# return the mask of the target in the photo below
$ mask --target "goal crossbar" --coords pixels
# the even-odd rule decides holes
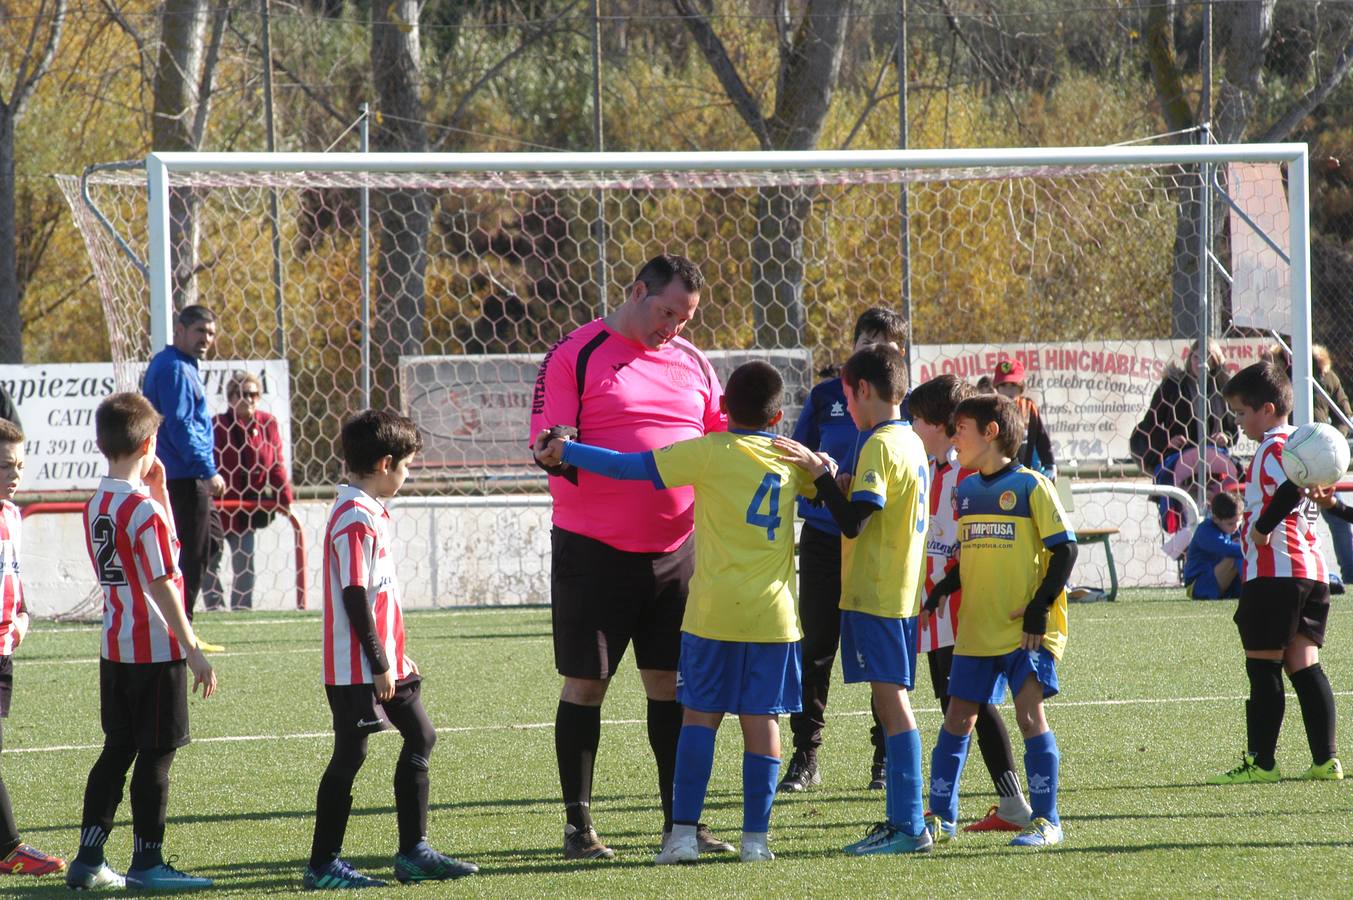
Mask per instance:
[[[170,339],[173,310],[170,256],[169,195],[173,174],[195,172],[522,172],[696,170],[756,171],[795,170],[1010,168],[1181,165],[1214,165],[1245,162],[1287,164],[1287,196],[1290,219],[1290,291],[1295,407],[1293,412],[1296,423],[1308,422],[1312,415],[1308,147],[1303,142],[1274,144],[1113,146],[1101,147],[741,152],[461,153],[151,153],[146,159],[152,347],[164,346]]]

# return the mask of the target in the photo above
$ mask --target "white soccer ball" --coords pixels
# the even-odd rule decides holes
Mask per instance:
[[[1297,428],[1289,435],[1283,447],[1281,460],[1284,472],[1291,481],[1299,486],[1306,487],[1330,485],[1339,481],[1347,471],[1350,460],[1350,447],[1347,439],[1333,426],[1323,423],[1308,423]]]

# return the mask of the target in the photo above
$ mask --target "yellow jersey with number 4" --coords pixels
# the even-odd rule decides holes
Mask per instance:
[[[890,420],[861,435],[865,440],[858,457],[850,492],[851,502],[863,500],[877,507],[856,539],[843,539],[841,609],[862,612],[886,618],[908,618],[919,613],[918,590],[923,582],[928,521],[929,465],[924,445],[911,427],[899,420]]]
[[[796,497],[816,494],[809,474],[780,459],[768,433],[730,430],[676,443],[652,452],[655,481],[665,487],[692,485],[695,490],[695,567],[681,630],[703,638],[727,641],[778,643],[795,642],[802,637],[796,606],[797,587],[794,560],[794,517]]]

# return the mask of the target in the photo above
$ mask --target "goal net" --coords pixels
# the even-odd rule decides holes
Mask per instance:
[[[167,340],[171,308],[199,301],[217,312],[219,358],[285,364],[285,382],[268,394],[264,409],[286,416],[290,437],[285,458],[300,498],[296,512],[312,548],[317,547],[333,486],[343,474],[337,428],[345,415],[369,404],[401,409],[419,422],[427,446],[395,507],[403,581],[412,606],[547,601],[549,502],[526,445],[531,396],[540,359],[560,336],[617,306],[642,262],[660,251],[692,257],[709,283],[686,334],[724,375],[747,358],[768,358],[784,373],[789,394],[784,428],[792,427],[809,388],[849,354],[855,317],[873,305],[908,313],[913,384],[947,371],[974,382],[1006,358],[1022,364],[1024,392],[1039,406],[1050,440],[1038,463],[1056,467],[1081,529],[1116,529],[1110,544],[1122,584],[1178,584],[1177,565],[1162,549],[1173,523],[1144,489],[1160,476],[1142,461],[1142,432],[1156,425],[1192,445],[1200,434],[1198,412],[1217,399],[1215,370],[1203,398],[1149,411],[1158,387],[1191,376],[1190,346],[1211,340],[1221,370],[1244,366],[1281,336],[1297,343],[1297,378],[1309,375],[1304,144],[1243,146],[776,154],[412,155],[165,154],[129,170],[101,170],[61,180],[97,275],[120,387],[134,389],[141,365]],[[278,521],[259,532],[254,560],[257,605],[290,606],[295,579],[291,535]],[[1102,545],[1083,554],[1073,581],[1106,587],[1110,580]],[[1256,167],[1244,203],[1235,201],[1241,163]],[[1209,219],[1214,238],[1206,258],[1201,230]],[[318,552],[310,553],[311,584],[318,587]],[[1239,234],[1228,199],[1246,215]],[[1209,205],[1202,187],[1209,176],[1217,186]]]

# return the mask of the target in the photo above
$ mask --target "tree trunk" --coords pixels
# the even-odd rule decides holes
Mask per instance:
[[[806,150],[816,148],[838,79],[851,4],[832,0],[810,0],[792,37],[782,30],[775,108],[771,116],[764,119],[757,103],[701,8],[694,0],[672,0],[675,7],[738,112],[765,150]],[[756,231],[752,241],[755,345],[764,348],[801,347],[806,318],[803,301],[803,225],[812,208],[812,194],[804,188],[767,188],[760,191],[755,205]],[[789,18],[783,16],[786,31]]]
[[[152,151],[192,151],[198,149],[193,138],[192,124],[198,101],[197,81],[204,53],[208,8],[206,0],[165,0],[161,21],[161,41],[155,74],[152,125]],[[174,190],[169,195],[170,256],[173,269],[173,298],[177,309],[197,302],[195,273],[199,232],[196,214],[196,200],[188,190]]]
[[[398,363],[402,356],[420,354],[425,331],[424,310],[427,246],[431,217],[431,201],[426,191],[413,189],[374,192],[378,237],[373,314],[373,405],[399,408]],[[372,136],[375,151],[427,152],[428,140],[423,124],[425,117],[420,95],[421,69],[418,23],[422,7],[420,0],[381,0],[372,6],[371,63],[379,110],[378,126]]]
[[[0,364],[15,364],[23,362],[20,308],[21,297],[17,274],[16,188],[15,134],[14,119],[8,104],[0,103]]]

